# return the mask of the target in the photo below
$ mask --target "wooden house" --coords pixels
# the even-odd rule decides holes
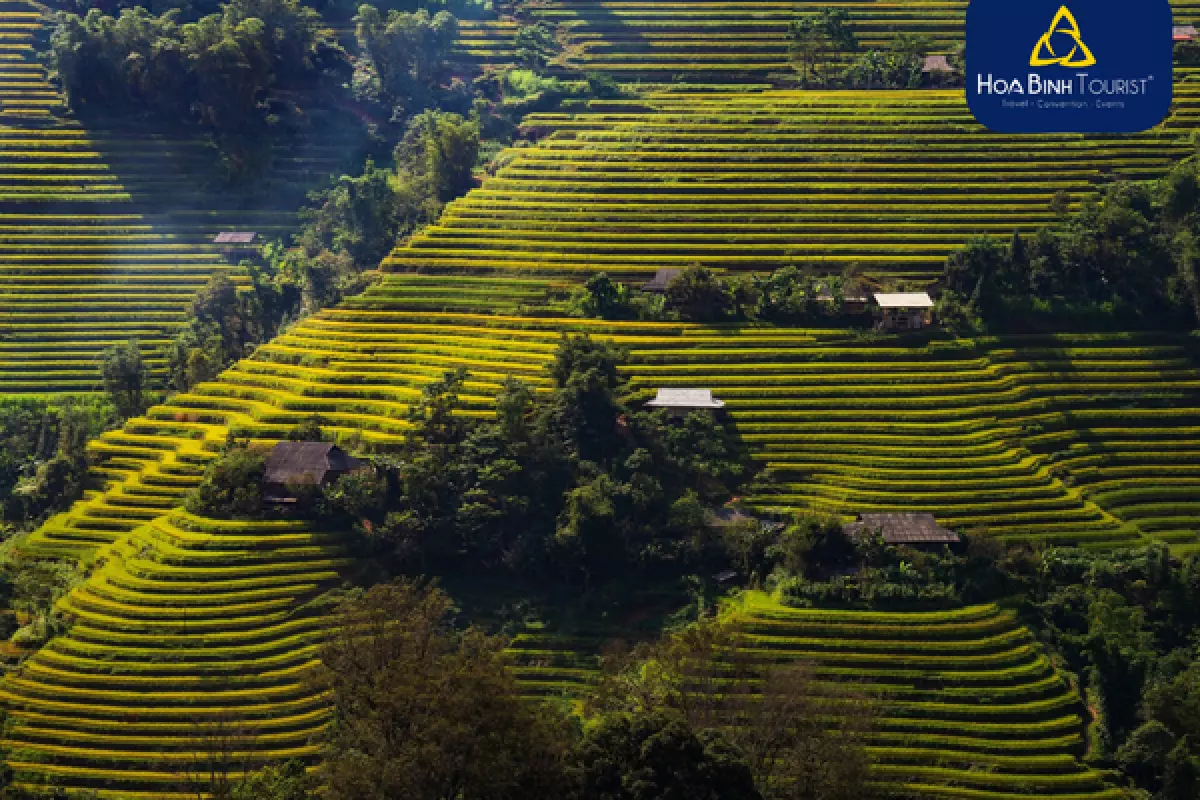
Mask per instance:
[[[319,487],[332,483],[344,475],[361,469],[365,466],[363,462],[351,456],[336,445],[324,442],[289,442],[277,443],[267,460],[263,482],[265,500],[272,503],[292,503],[296,501],[295,488],[309,485]]]

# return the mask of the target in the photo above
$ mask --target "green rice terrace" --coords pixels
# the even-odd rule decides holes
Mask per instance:
[[[741,656],[755,663],[807,662],[813,665],[818,680],[834,685],[849,681],[878,697],[882,715],[869,739],[879,781],[922,797],[1030,798],[1035,797],[1101,798],[1118,796],[1100,772],[1082,766],[1076,757],[1084,747],[1081,697],[1066,676],[1054,668],[1013,613],[988,604],[946,612],[888,613],[809,610],[784,607],[762,593],[747,593],[729,611],[743,635]],[[596,669],[587,649],[597,644],[583,639],[570,641],[529,631],[512,643],[519,675],[533,695],[551,695],[575,691]]]
[[[317,751],[312,739],[329,717],[321,696],[304,682],[316,647],[332,627],[326,607],[306,604],[337,581],[346,560],[329,536],[310,532],[298,523],[219,523],[176,512],[143,527],[106,552],[89,581],[63,600],[59,608],[73,620],[69,635],[58,637],[5,682],[2,694],[13,727],[4,743],[17,781],[99,789],[101,797],[186,796],[187,776],[197,749],[205,747],[202,731],[216,727],[234,740],[236,751],[254,753],[242,761],[251,768],[278,759],[309,758]]]
[[[894,279],[931,280],[942,270],[947,255],[973,235],[1031,231],[1054,218],[1050,202],[1060,190],[1077,202],[1107,180],[1151,178],[1189,151],[1188,137],[1195,106],[1184,96],[1169,125],[1138,136],[1101,138],[1072,135],[1011,136],[987,133],[971,118],[960,92],[940,91],[894,92],[771,92],[751,95],[653,96],[645,100],[593,101],[588,112],[532,114],[524,124],[538,142],[510,151],[494,178],[448,207],[441,218],[384,261],[385,269],[505,271],[585,276],[599,269],[624,278],[695,264],[733,270],[764,271],[790,265],[837,270],[850,263]]]
[[[885,47],[897,32],[926,35],[938,53],[954,53],[962,42],[966,0],[857,0],[853,2],[781,2],[777,0],[700,0],[696,2],[660,2],[656,0],[544,0],[533,8],[533,15],[564,28],[567,45],[563,62],[574,68],[608,72],[624,80],[713,82],[786,78],[790,72],[788,26],[798,15],[833,8],[847,10],[852,28],[863,48]],[[1177,24],[1194,23],[1200,16],[1200,4],[1191,0],[1171,0]]]
[[[815,3],[616,0],[534,0],[517,17],[463,22],[454,51],[456,74],[512,63],[519,20],[555,23],[566,49],[550,71],[610,73],[626,88],[619,98],[583,100],[523,117],[518,142],[495,157],[481,183],[391,250],[369,290],[301,320],[214,379],[179,393],[90,442],[92,488],[16,544],[21,557],[83,564],[88,577],[57,602],[64,629],[10,670],[0,686],[7,722],[0,744],[16,785],[93,792],[106,800],[195,797],[186,780],[214,725],[235,732],[234,753],[248,770],[294,758],[315,767],[331,704],[309,679],[319,648],[338,628],[330,598],[348,586],[356,567],[336,537],[302,520],[218,521],[183,511],[183,501],[231,434],[267,448],[316,415],[347,449],[379,453],[398,448],[423,388],[459,366],[469,370],[462,396],[472,417],[489,416],[506,377],[549,391],[548,367],[564,334],[588,334],[629,351],[623,373],[631,400],[648,400],[658,388],[708,387],[722,400],[761,473],[742,505],[761,514],[813,513],[848,521],[861,512],[931,512],[942,526],[1007,542],[1078,546],[1095,551],[1163,542],[1179,558],[1200,553],[1200,339],[1196,334],[1151,332],[895,337],[839,328],[596,320],[566,315],[566,298],[597,271],[636,285],[663,268],[710,267],[720,274],[760,274],[791,265],[833,273],[855,265],[878,284],[931,288],[951,254],[976,235],[1032,234],[1063,214],[1114,181],[1155,179],[1195,150],[1200,70],[1178,70],[1172,115],[1156,129],[1133,136],[992,135],[972,120],[960,91],[745,91],[747,85],[788,85],[787,24],[802,12],[844,6],[863,45],[882,45],[898,32],[926,33],[944,54],[958,47],[966,2],[934,0]],[[107,347],[136,337],[156,378],[196,292],[219,271],[247,280],[212,238],[217,231],[252,230],[269,239],[292,232],[300,193],[339,170],[358,140],[318,118],[293,148],[276,149],[268,193],[284,198],[249,209],[223,203],[195,181],[209,158],[200,142],[72,117],[34,52],[45,11],[21,0],[0,0],[0,396],[99,393],[97,357]],[[810,663],[821,684],[853,686],[877,698],[881,716],[868,736],[873,782],[905,797],[983,800],[1114,800],[1129,797],[1106,771],[1085,763],[1093,714],[1077,683],[1006,601],[915,613],[794,608],[754,590],[724,605],[744,633],[742,654],[757,664]],[[528,627],[507,649],[525,696],[576,700],[595,678],[604,635]],[[1172,2],[1178,22],[1200,22],[1200,2]]]
[[[0,393],[92,392],[98,389],[96,358],[105,347],[137,337],[154,369],[162,368],[161,349],[183,321],[192,297],[216,271],[230,270],[230,261],[211,240],[219,230],[254,230],[266,239],[283,234],[294,226],[294,208],[222,208],[214,195],[197,187],[197,177],[211,160],[198,141],[169,138],[148,129],[92,130],[64,114],[63,102],[33,54],[35,32],[43,24],[41,11],[29,3],[6,0],[0,4],[0,376]],[[346,156],[352,142],[346,136],[319,129],[292,150],[274,154],[272,191],[287,196],[328,176]]]
[[[406,427],[402,414],[426,383],[461,365],[470,370],[466,399],[483,414],[506,376],[517,376],[537,387],[549,384],[543,372],[563,332],[588,332],[630,348],[630,388],[648,398],[658,386],[709,386],[725,401],[743,436],[777,479],[767,492],[746,499],[761,508],[815,510],[848,516],[861,511],[928,510],[949,526],[1009,538],[1108,546],[1154,538],[1183,551],[1199,549],[1200,364],[1194,339],[1152,334],[1111,334],[935,340],[924,346],[860,341],[843,331],[760,328],[709,328],[683,323],[631,323],[475,313],[463,307],[473,302],[515,311],[545,302],[556,287],[527,280],[397,276],[354,300],[305,320],[211,383],[205,383],[100,438],[93,447],[110,488],[45,524],[27,545],[44,554],[85,556],[171,509],[201,473],[200,463],[228,433],[271,441],[315,413],[335,430],[381,447],[398,442]]]

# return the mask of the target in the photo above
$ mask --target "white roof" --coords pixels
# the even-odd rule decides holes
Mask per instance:
[[[931,308],[935,305],[929,294],[924,292],[916,293],[874,293],[875,302],[882,308]]]
[[[700,408],[719,409],[725,406],[724,401],[714,398],[710,389],[692,388],[675,389],[665,388],[659,388],[655,399],[647,403],[647,407],[660,408]]]

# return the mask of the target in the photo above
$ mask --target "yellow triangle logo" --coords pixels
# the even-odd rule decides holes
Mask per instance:
[[[1030,59],[1030,66],[1047,66],[1054,65],[1073,68],[1092,66],[1098,62],[1082,39],[1078,24],[1067,6],[1062,6],[1055,16],[1048,31],[1038,40]],[[1051,40],[1058,37],[1060,55],[1055,49]]]

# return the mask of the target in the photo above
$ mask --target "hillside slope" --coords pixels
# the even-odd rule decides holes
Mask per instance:
[[[82,122],[69,114],[35,53],[35,41],[46,25],[41,7],[22,0],[0,0],[0,394],[100,391],[97,358],[105,347],[137,337],[154,372],[163,369],[163,347],[184,321],[194,294],[218,271],[231,270],[230,260],[210,240],[220,230],[254,230],[268,240],[291,230],[304,188],[325,180],[353,150],[355,132],[318,113],[309,114],[308,125],[289,146],[274,148],[271,166],[259,180],[271,202],[231,194],[228,200],[201,186],[212,171],[213,157],[199,137],[186,133],[166,135],[149,126],[123,122],[117,130],[107,121]]]
[[[1050,202],[1059,191],[1076,203],[1113,180],[1154,178],[1190,150],[1186,103],[1177,108],[1175,124],[1136,136],[993,135],[974,122],[959,91],[906,92],[768,92],[751,94],[653,95],[646,99],[591,101],[586,111],[531,114],[523,125],[537,143],[508,151],[498,172],[481,187],[449,205],[440,219],[386,259],[384,269],[559,274],[581,278],[600,269],[625,278],[696,264],[733,270],[764,271],[790,265],[836,271],[852,263],[892,279],[930,280],[940,274],[947,255],[975,235],[1033,231],[1055,218]]]
[[[165,513],[199,477],[202,461],[228,433],[270,441],[317,413],[331,430],[378,448],[396,444],[404,434],[404,412],[426,383],[461,365],[471,371],[464,396],[474,413],[485,413],[504,378],[512,374],[536,387],[548,384],[544,371],[562,333],[592,333],[630,349],[630,389],[645,398],[658,386],[708,386],[721,396],[756,458],[771,469],[775,482],[745,499],[754,506],[849,515],[862,511],[928,510],[948,525],[1007,538],[1108,546],[1158,537],[1183,552],[1200,546],[1200,471],[1200,369],[1194,340],[1187,336],[1110,334],[972,339],[936,338],[925,344],[862,340],[849,331],[598,321],[522,314],[553,288],[530,280],[397,275],[356,299],[307,319],[222,375],[102,436],[93,446],[107,488],[47,522],[25,545],[36,553],[85,556],[144,522]]]
[[[139,528],[106,553],[91,578],[61,601],[58,608],[71,622],[70,633],[58,637],[5,678],[0,694],[10,722],[2,744],[16,783],[98,790],[99,797],[195,797],[210,764],[222,760],[236,771],[294,757],[311,762],[319,746],[314,739],[328,719],[328,709],[319,692],[305,678],[318,646],[332,629],[331,606],[309,603],[337,582],[346,559],[335,542],[294,522],[218,522],[176,512]]]
[[[533,7],[536,18],[562,26],[567,42],[564,62],[572,68],[607,72],[622,80],[637,80],[706,83],[753,81],[790,76],[788,25],[798,16],[832,8],[845,10],[862,48],[886,48],[897,33],[924,34],[933,42],[935,52],[951,54],[961,45],[967,0],[839,0],[828,2],[764,0],[693,0],[687,3],[659,0],[549,0]],[[1200,3],[1195,0],[1170,0],[1177,24],[1194,24],[1200,17]]]

